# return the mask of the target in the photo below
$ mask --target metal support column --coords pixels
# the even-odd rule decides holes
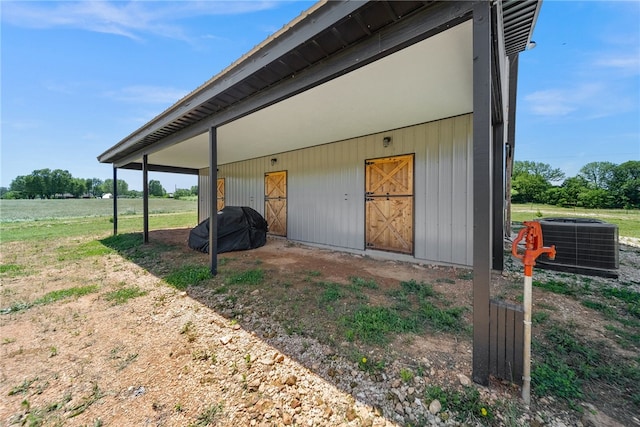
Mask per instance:
[[[492,240],[493,255],[492,260],[492,269],[500,271],[504,271],[504,226],[505,204],[504,175],[504,124],[500,123],[493,126],[493,194],[492,200],[493,204],[492,227],[493,227]]]
[[[117,195],[118,197],[117,188],[117,169],[114,165],[113,172],[113,228],[113,235],[117,235],[118,230],[118,226]]]
[[[475,382],[484,385],[488,385],[489,375],[489,333],[491,265],[492,257],[491,231],[492,221],[492,187],[491,183],[492,161],[491,85],[491,54],[492,50],[491,31],[491,5],[489,1],[474,3],[473,10],[473,180],[474,184],[473,193],[473,368],[472,375]]]
[[[145,244],[149,243],[149,196],[148,173],[148,156],[143,154],[142,164],[143,186],[143,243]]]
[[[209,130],[209,192],[210,190],[209,199],[210,203],[209,210],[210,214],[209,221],[209,248],[210,270],[212,275],[216,276],[218,263],[217,256],[217,237],[218,233],[217,228],[217,128],[212,126]]]

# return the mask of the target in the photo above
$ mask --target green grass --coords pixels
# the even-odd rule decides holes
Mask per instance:
[[[428,403],[436,399],[441,403],[443,411],[450,411],[454,414],[454,418],[465,425],[468,423],[475,426],[479,421],[481,425],[489,425],[495,417],[496,409],[495,405],[489,402],[483,401],[477,388],[472,386],[466,386],[461,390],[455,390],[435,385],[429,385],[425,391],[425,401]]]
[[[7,278],[20,276],[25,274],[25,267],[21,265],[15,264],[0,264],[0,277]]]
[[[216,424],[216,419],[217,415],[221,413],[223,409],[223,406],[220,402],[219,404],[211,405],[208,407],[201,413],[197,417],[195,423],[191,424],[190,423],[190,427],[203,427]]]
[[[378,284],[372,279],[367,279],[355,276],[350,276],[349,279],[352,285],[356,288],[378,289]]]
[[[640,360],[626,359],[618,355],[612,357],[609,345],[603,342],[591,340],[587,341],[574,332],[574,327],[556,324],[548,328],[540,338],[535,338],[532,342],[534,361],[532,365],[532,391],[539,396],[551,395],[557,398],[563,399],[573,406],[576,400],[582,399],[592,390],[606,389],[610,392],[624,393],[628,396],[640,396]]]
[[[227,278],[227,282],[230,284],[240,284],[257,285],[261,284],[264,280],[264,270],[257,268],[259,269],[255,269],[239,272],[234,272],[230,274]]]
[[[324,306],[345,297],[344,286],[338,283],[330,282],[320,282],[316,285],[320,286],[322,290],[318,297],[318,303],[320,306]]]
[[[206,280],[212,279],[211,273],[208,266],[196,265],[185,265],[173,271],[164,277],[164,281],[175,288],[180,290],[184,290],[189,286],[195,286]]]
[[[77,260],[94,256],[102,256],[114,253],[114,251],[97,240],[92,240],[87,242],[76,244],[70,247],[62,247],[58,249],[58,261]]]
[[[523,222],[521,221],[540,220],[536,213],[540,212],[543,217],[578,217],[599,219],[608,223],[612,223],[617,225],[620,236],[640,238],[640,210],[606,209],[565,208],[550,205],[532,204],[513,204],[511,210],[511,215],[512,221]]]
[[[392,307],[361,305],[352,312],[341,316],[339,320],[348,341],[359,341],[370,344],[385,345],[395,335],[399,333],[418,333],[426,329],[443,332],[458,333],[466,331],[468,328],[462,315],[465,311],[465,307],[448,307],[446,301],[428,284],[413,280],[401,282],[399,288],[387,292],[387,295],[395,300],[396,304]],[[439,301],[438,305],[434,304],[433,300]]]
[[[120,305],[125,303],[134,298],[146,295],[148,292],[142,290],[136,285],[133,286],[123,287],[114,291],[109,292],[105,294],[105,300],[109,301],[115,305]]]
[[[108,217],[97,217],[77,218],[44,220],[40,221],[27,221],[8,223],[3,223],[0,233],[0,237],[3,243],[18,241],[23,241],[27,242],[34,241],[53,240],[61,238],[77,237],[81,236],[99,238],[113,232],[113,226]],[[197,222],[197,212],[172,213],[149,215],[149,230],[173,228],[193,227]],[[143,222],[142,215],[118,218],[118,233],[142,232]]]
[[[9,307],[0,309],[0,314],[7,314],[26,310],[39,305],[45,305],[71,298],[77,298],[92,293],[97,292],[99,288],[97,285],[87,285],[89,286],[76,287],[58,290],[50,292],[39,298],[31,302],[26,302],[22,301],[16,302]]]
[[[414,332],[417,330],[417,322],[413,319],[403,317],[393,309],[385,307],[367,306],[361,306],[355,312],[348,316],[342,317],[342,322],[346,329],[346,335],[348,339],[361,341],[365,343],[374,344],[385,344],[389,342],[391,333]]]
[[[546,282],[534,281],[532,283],[534,287],[537,287],[558,294],[572,296],[578,295],[578,290],[573,285],[566,283],[553,280],[550,280]]]

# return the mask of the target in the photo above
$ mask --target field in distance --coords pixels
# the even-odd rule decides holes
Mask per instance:
[[[2,242],[76,236],[95,237],[103,236],[113,231],[113,200],[103,199],[55,199],[51,200],[0,200],[0,219],[1,227],[0,238]],[[150,198],[149,203],[149,229],[193,227],[197,224],[197,202],[192,200],[179,200],[163,198]],[[143,213],[142,199],[118,199],[118,229],[119,233],[139,232],[143,230],[142,211]]]
[[[640,210],[606,209],[588,209],[576,207],[566,208],[556,206],[539,204],[513,204],[511,209],[512,217],[512,221],[516,221],[520,222],[525,221],[540,220],[541,218],[562,217],[589,218],[601,220],[605,222],[618,225],[619,236],[624,237],[640,238]]]

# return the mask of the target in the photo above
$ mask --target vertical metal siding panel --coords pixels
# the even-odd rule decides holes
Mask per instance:
[[[288,199],[289,214],[287,220],[290,234],[289,237],[294,240],[299,240],[301,225],[301,209],[300,202],[302,191],[301,187],[303,183],[302,169],[299,164],[301,155],[300,151],[296,151],[289,154],[287,162],[290,177],[288,189],[289,192]]]
[[[441,192],[439,171],[440,167],[440,155],[439,151],[440,141],[440,128],[438,122],[432,122],[425,125],[425,168],[426,170],[424,187],[425,195],[424,215],[425,219],[425,258],[429,260],[438,260],[439,231],[440,223],[438,204]]]
[[[438,239],[438,261],[450,262],[452,251],[451,239],[452,227],[452,212],[451,199],[453,190],[452,168],[453,160],[452,162],[453,152],[452,148],[453,132],[453,125],[450,119],[440,121],[439,169],[439,177],[440,189],[439,196],[437,200],[439,214]]]
[[[209,168],[204,168],[199,171],[198,180],[198,216],[199,214],[198,223],[209,217],[210,211],[210,202],[212,195],[209,189]]]
[[[466,264],[466,246],[470,231],[466,222],[468,205],[467,204],[467,133],[465,117],[457,117],[453,119],[454,131],[452,144],[453,152],[452,177],[453,181],[452,202],[452,230],[451,241],[453,249],[452,257],[450,261],[457,264]]]
[[[425,260],[427,243],[426,242],[427,228],[426,205],[427,201],[426,186],[427,181],[426,176],[427,172],[426,151],[426,125],[422,125],[411,128],[411,134],[409,137],[412,142],[413,150],[415,154],[414,161],[414,257]]]

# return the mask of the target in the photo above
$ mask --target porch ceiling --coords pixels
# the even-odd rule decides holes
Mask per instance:
[[[459,25],[342,76],[222,126],[218,128],[218,164],[224,164],[356,137],[466,113],[472,111],[472,26],[469,20]],[[208,168],[208,133],[205,132],[148,155],[149,164],[187,168]],[[130,161],[140,163],[142,155]]]

